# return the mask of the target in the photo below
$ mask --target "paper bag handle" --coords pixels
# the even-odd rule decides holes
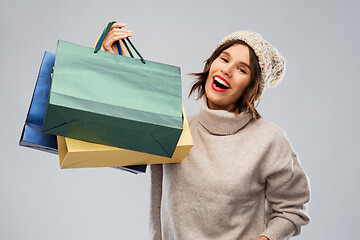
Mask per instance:
[[[98,41],[95,47],[94,53],[97,53],[101,48],[104,40],[109,31],[110,31],[111,27],[117,21],[113,21],[109,23],[98,40]],[[129,38],[128,37],[126,38],[121,40],[125,46],[131,57],[134,58],[134,57],[127,44],[125,40],[129,41],[128,42],[140,58],[141,62],[145,64],[145,60],[137,50]],[[119,47],[120,44],[118,43],[117,45],[119,52],[121,51]]]

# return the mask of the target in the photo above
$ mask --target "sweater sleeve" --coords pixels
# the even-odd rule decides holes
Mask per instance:
[[[271,174],[266,177],[266,188],[265,193],[270,212],[266,224],[266,228],[262,234],[272,240],[283,240],[288,239],[293,236],[299,235],[301,231],[301,226],[308,224],[310,220],[307,210],[309,199],[310,201],[310,183],[308,178],[301,166],[297,153],[293,149],[289,141],[285,138],[286,143],[279,146],[277,155],[275,154],[276,158],[281,158],[281,160],[277,159],[272,159],[272,161],[279,160],[277,161],[283,163],[276,166],[282,166],[276,170],[272,170]]]
[[[161,231],[161,214],[160,216],[161,208],[162,191],[163,169],[162,164],[152,164],[151,166],[150,164],[151,175],[151,179],[150,202],[150,223],[149,221],[150,227],[150,239],[155,240],[161,240],[162,236]]]

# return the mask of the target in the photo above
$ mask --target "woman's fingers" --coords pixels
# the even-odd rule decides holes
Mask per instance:
[[[125,34],[129,37],[133,36],[132,35],[132,31],[127,29],[123,29],[116,28],[112,29],[111,31],[109,31],[108,35],[117,34]]]
[[[115,43],[116,41],[130,37],[133,35],[131,30],[125,29],[126,24],[124,23],[117,22],[112,25],[111,29],[108,33],[104,40],[103,45],[103,47],[105,51],[117,54],[119,53],[118,49]]]
[[[115,28],[120,28],[118,27],[122,28],[126,26],[126,24],[125,23],[117,22],[113,24],[110,29],[111,30]]]
[[[118,54],[119,52],[115,43],[116,41],[122,39],[120,38],[125,36],[107,36],[104,41],[103,43],[103,47],[105,51],[113,53]]]
[[[105,38],[103,43],[103,47],[105,51],[117,54],[119,54],[119,50],[115,42],[132,36],[132,31],[127,29],[121,28],[122,29],[116,28],[112,28],[114,29],[111,29]],[[119,26],[124,26],[121,24],[119,24]]]
[[[119,40],[127,38],[132,36],[132,32],[124,31],[111,31],[113,32],[109,32],[105,39],[103,43],[103,46],[105,50],[109,49],[110,46],[114,44],[114,42]]]

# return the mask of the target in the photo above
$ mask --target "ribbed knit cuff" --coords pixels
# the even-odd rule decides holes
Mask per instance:
[[[296,226],[290,221],[283,218],[277,217],[268,222],[268,223],[267,227],[263,233],[259,236],[263,235],[270,239],[271,240],[286,240],[293,236],[296,230]]]

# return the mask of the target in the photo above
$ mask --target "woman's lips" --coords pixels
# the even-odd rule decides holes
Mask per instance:
[[[230,89],[231,88],[230,85],[225,79],[218,75],[216,75],[213,79],[212,84],[211,84],[213,89],[216,91],[220,92],[224,92]],[[225,88],[218,87],[215,82],[217,82],[219,84],[223,85]]]

